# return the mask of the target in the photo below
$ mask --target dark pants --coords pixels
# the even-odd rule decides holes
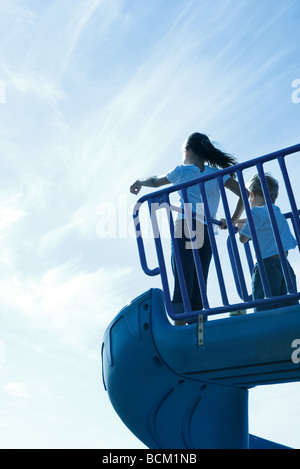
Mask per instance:
[[[266,273],[272,296],[279,296],[287,294],[287,290],[283,272],[279,258],[275,257],[271,257],[263,260]],[[252,284],[252,294],[254,300],[261,299],[265,297],[262,283],[257,263],[253,269]],[[292,300],[288,300],[274,304],[256,307],[256,311],[272,309],[288,306],[297,305],[299,300],[293,298]],[[291,265],[287,262],[292,284],[297,293],[296,277]]]
[[[193,250],[186,247],[190,240],[184,227],[184,222],[181,220],[177,220],[176,225],[176,229],[181,225],[181,230],[182,236],[176,238],[182,266],[183,273],[186,285],[189,300],[192,311],[197,311],[203,309],[203,306],[193,254]],[[202,247],[197,248],[199,255],[203,272],[204,281],[206,287],[209,268],[212,256],[212,250],[206,225],[202,225],[201,228],[204,232],[204,239]],[[184,312],[184,307],[179,280],[178,275],[173,246],[172,247],[172,255],[171,259],[174,278],[174,290],[172,302],[173,310],[174,314],[180,314]],[[193,230],[196,231],[196,223],[200,223],[193,219]]]

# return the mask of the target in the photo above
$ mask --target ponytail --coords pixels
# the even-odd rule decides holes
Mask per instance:
[[[192,133],[188,138],[185,145],[185,149],[191,149],[195,155],[202,157],[209,165],[216,168],[223,169],[233,166],[237,164],[237,160],[233,156],[222,151],[217,148],[212,144],[210,140],[205,134],[197,133]],[[232,174],[232,177],[235,177],[235,174]]]

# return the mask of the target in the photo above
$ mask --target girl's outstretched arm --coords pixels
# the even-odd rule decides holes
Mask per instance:
[[[167,184],[170,184],[170,182],[166,176],[162,176],[156,177],[158,176],[153,176],[151,177],[142,179],[138,179],[135,183],[131,185],[130,190],[130,192],[136,195],[139,193],[142,187],[143,186],[156,188]]]

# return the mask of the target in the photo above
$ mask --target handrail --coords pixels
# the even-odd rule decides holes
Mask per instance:
[[[140,260],[142,268],[145,274],[149,276],[155,276],[160,274],[160,270],[159,267],[152,269],[149,268],[147,263],[145,250],[142,236],[141,235],[141,229],[139,216],[139,212],[141,204],[139,202],[135,204],[133,217],[136,236]]]
[[[300,143],[291,147],[250,160],[225,169],[219,170],[214,173],[159,190],[141,197],[135,205],[133,216],[139,254],[142,269],[148,276],[155,276],[160,275],[165,296],[167,312],[172,319],[190,319],[201,313],[204,317],[221,313],[271,304],[275,302],[279,303],[289,298],[300,299],[300,293],[294,291],[277,226],[272,203],[267,188],[263,165],[267,162],[277,159],[281,170],[292,212],[285,214],[286,218],[290,218],[300,251],[300,223],[299,218],[300,210],[298,210],[285,163],[286,156],[300,151]],[[180,257],[174,235],[174,225],[172,212],[182,210],[171,204],[169,196],[173,193],[180,191],[185,205],[185,210],[190,211],[187,193],[188,187],[199,185],[204,207],[204,213],[216,268],[223,305],[211,309],[206,293],[201,264],[197,250],[193,248],[193,255],[201,293],[204,310],[193,312],[190,307]],[[268,211],[285,279],[288,294],[280,297],[272,297],[259,246],[249,203],[243,175],[244,170],[255,166],[260,177]],[[237,231],[231,222],[231,216],[223,181],[224,176],[234,173],[237,175],[251,234],[254,249],[265,295],[263,300],[253,300],[252,295],[248,294],[239,252],[235,237]],[[228,229],[228,236],[227,246],[233,274],[238,294],[243,302],[231,304],[228,299],[217,246],[212,225],[220,225],[219,221],[211,218],[205,190],[205,183],[215,178],[218,183]],[[182,294],[185,312],[180,315],[174,315],[172,308],[168,279],[160,233],[156,216],[156,211],[161,208],[167,208],[169,212],[169,226]],[[146,256],[139,215],[141,206],[147,201],[150,214],[159,267],[149,268]],[[253,261],[249,243],[245,243],[246,256],[250,272],[253,268]],[[187,216],[188,220],[192,219]]]
[[[162,195],[180,191],[183,188],[195,185],[201,181],[206,182],[212,179],[214,179],[220,176],[231,175],[229,174],[235,173],[239,170],[244,170],[256,165],[261,162],[265,163],[277,158],[282,157],[295,153],[300,152],[300,143],[293,146],[259,157],[234,165],[229,168],[221,169],[217,171],[212,174],[205,175],[173,186],[158,190],[150,194],[146,194],[139,199],[136,205],[143,203],[153,196],[158,199]]]
[[[141,231],[140,220],[139,215],[140,207],[144,201],[141,202],[141,198],[135,205],[133,211],[133,218],[136,235],[136,237],[140,259],[141,266],[145,274],[149,276],[156,276],[160,274],[160,268],[158,267],[151,269],[148,266],[144,244]],[[169,207],[171,211],[175,211],[181,213],[183,212],[181,208],[173,205],[169,203]],[[223,223],[220,221],[212,218],[212,222],[214,225],[219,226]],[[144,195],[143,200],[145,196]]]

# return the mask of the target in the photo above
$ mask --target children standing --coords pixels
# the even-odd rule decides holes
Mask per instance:
[[[250,194],[249,199],[251,208],[251,212],[266,273],[272,296],[279,296],[288,294],[279,255],[272,228],[261,184],[259,175],[255,174],[246,186]],[[288,251],[297,247],[297,242],[290,230],[286,219],[278,206],[274,205],[278,196],[279,186],[277,181],[270,175],[265,175],[270,196],[273,206],[274,213],[282,244],[286,257],[288,256]],[[259,271],[258,265],[256,264],[253,271],[252,278],[252,300],[263,299],[265,295]],[[247,219],[242,219],[237,224],[237,228],[239,232],[240,240],[243,243],[247,242],[251,237],[250,227]],[[298,300],[292,299],[272,305],[258,306],[256,311],[276,308],[298,304]],[[294,290],[297,292],[296,277],[292,267],[287,260],[288,269]]]

